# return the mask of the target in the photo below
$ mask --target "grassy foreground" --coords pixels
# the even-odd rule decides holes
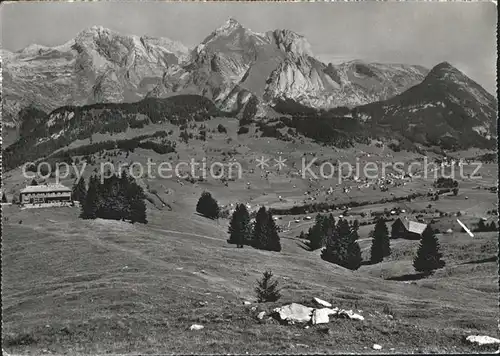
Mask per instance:
[[[374,352],[370,347],[375,343],[383,346],[383,352],[466,352],[483,351],[465,343],[463,339],[470,333],[497,337],[498,300],[497,233],[481,233],[472,238],[462,232],[439,236],[447,266],[428,279],[412,280],[411,260],[419,242],[393,241],[393,256],[380,264],[362,266],[358,271],[352,272],[320,260],[318,253],[302,250],[293,238],[282,238],[283,253],[274,253],[247,248],[239,249],[227,244],[226,226],[189,213],[150,211],[148,226],[101,220],[87,221],[78,219],[78,210],[72,208],[23,210],[13,206],[4,210],[2,265],[3,350],[15,354],[178,353],[313,353]],[[310,303],[312,296],[328,300],[336,306],[358,310],[366,317],[364,322],[336,319],[326,325],[309,327],[281,325],[266,318],[262,322],[256,319],[257,312],[290,302]],[[283,298],[278,303],[242,305],[244,300],[253,301],[255,281],[265,269],[271,269],[283,288]],[[194,322],[206,327],[198,332],[187,330]],[[361,245],[365,255],[370,242],[362,241]]]

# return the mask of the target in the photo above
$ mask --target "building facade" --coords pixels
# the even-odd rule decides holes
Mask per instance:
[[[37,205],[46,206],[59,205],[72,202],[72,190],[69,188],[61,184],[47,184],[43,185],[34,185],[28,186],[21,190],[20,195],[20,201],[21,205]]]
[[[423,232],[427,226],[427,224],[417,222],[406,219],[408,218],[403,218],[399,217],[392,225],[391,238],[399,238],[417,240],[421,239]]]

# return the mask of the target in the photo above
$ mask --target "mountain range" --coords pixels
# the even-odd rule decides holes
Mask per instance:
[[[272,117],[278,115],[295,115],[305,110],[310,113],[335,110],[365,123],[387,127],[413,141],[425,144],[454,145],[463,139],[472,145],[479,139],[481,146],[490,145],[496,134],[497,99],[449,63],[441,63],[430,70],[418,65],[370,63],[356,60],[336,65],[323,63],[315,57],[306,38],[290,30],[275,30],[257,34],[230,18],[226,23],[211,33],[198,45],[191,49],[178,42],[169,39],[123,35],[99,26],[94,26],[79,33],[76,38],[56,47],[31,45],[18,52],[2,51],[3,87],[3,111],[2,124],[4,128],[22,128],[26,132],[51,119],[42,117],[60,107],[90,105],[98,103],[131,103],[145,99],[163,99],[178,95],[200,95],[212,101],[220,111],[238,116],[249,110],[257,117]]]

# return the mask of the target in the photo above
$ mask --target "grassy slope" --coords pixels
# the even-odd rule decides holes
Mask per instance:
[[[496,286],[496,262],[461,264],[496,254],[494,234],[483,234],[472,242],[465,233],[448,236],[441,242],[449,266],[429,279],[408,283],[382,280],[378,275],[380,271],[394,275],[407,271],[412,255],[373,266],[364,266],[354,273],[322,261],[316,253],[297,249],[295,240],[283,238],[283,252],[279,254],[251,249],[237,249],[225,242],[227,237],[224,226],[190,213],[151,212],[148,226],[106,221],[85,221],[77,219],[77,210],[69,208],[18,211],[16,207],[7,207],[4,214],[10,218],[4,225],[2,270],[3,286],[4,348],[9,351],[32,352],[43,349],[58,353],[127,352],[322,352],[361,351],[375,342],[398,351],[463,351],[472,349],[461,342],[461,338],[469,332],[495,336],[497,311]],[[252,300],[254,283],[264,269],[272,269],[283,288],[283,301],[305,301],[315,296],[330,300],[336,305],[361,310],[366,319],[362,324],[341,319],[331,323],[329,335],[320,326],[306,329],[296,326],[282,326],[268,321],[262,325],[252,316],[258,311],[270,309],[273,305],[259,305],[255,313],[242,304],[242,300]],[[185,332],[192,323],[205,324],[205,329],[198,332]],[[406,245],[413,249],[413,242],[396,242],[398,249]],[[391,312],[395,317],[392,321],[384,313]],[[15,345],[23,338],[28,345]],[[461,248],[473,244],[476,249]]]
[[[290,169],[294,161],[298,168],[304,152],[310,159],[315,152],[321,159],[355,161],[356,157],[377,162],[399,160],[410,161],[415,155],[366,145],[347,150],[322,147],[307,141],[291,144],[269,138],[257,138],[250,135],[235,135],[239,125],[233,119],[215,119],[205,124],[211,129],[223,122],[229,134],[215,134],[206,142],[191,140],[189,144],[178,143],[179,160],[207,157],[210,162],[223,160],[223,153],[234,149],[244,169],[244,179],[229,182],[228,188],[216,180],[193,184],[172,179],[142,179],[141,183],[155,189],[173,210],[149,205],[149,224],[145,226],[112,222],[79,220],[77,211],[69,208],[19,211],[16,206],[5,207],[2,262],[3,286],[4,348],[8,351],[21,352],[46,350],[59,353],[126,352],[261,352],[362,352],[374,342],[383,345],[385,351],[471,351],[471,347],[460,342],[468,332],[495,336],[497,312],[497,262],[480,262],[496,254],[496,234],[479,234],[473,239],[462,233],[439,235],[448,266],[429,279],[414,281],[388,281],[383,279],[414,273],[410,263],[419,242],[393,241],[393,256],[383,263],[351,272],[321,260],[318,252],[305,252],[296,236],[311,225],[309,221],[293,222],[298,216],[286,216],[277,223],[285,228],[291,220],[290,230],[282,234],[283,253],[278,254],[246,248],[242,250],[226,243],[227,219],[218,224],[193,214],[198,197],[203,190],[210,190],[220,203],[248,202],[253,206],[290,206],[307,202],[304,191],[318,193],[317,200],[340,203],[352,200],[372,200],[427,191],[433,179],[415,181],[386,191],[353,189],[348,196],[340,191],[343,186],[355,186],[354,181],[337,185],[336,180],[307,181],[293,175]],[[272,309],[272,305],[259,305],[255,312],[242,305],[242,300],[252,300],[255,281],[265,269],[271,269],[284,287],[282,303],[308,301],[313,295],[333,301],[335,305],[362,310],[366,318],[364,324],[339,319],[329,325],[329,334],[321,327],[282,326],[268,321],[261,323],[253,317],[259,310]],[[474,187],[495,185],[496,167],[488,164],[483,171],[483,180],[460,181],[460,194],[456,197],[446,196],[435,202],[424,199],[401,203],[373,205],[351,209],[354,214],[399,206],[406,209],[425,209],[430,202],[427,217],[437,209],[449,212],[463,211],[462,221],[469,225],[495,206],[497,195]],[[279,173],[272,169],[269,182],[262,178],[260,170],[250,173],[260,155],[275,157],[281,154],[288,159],[288,168]],[[161,155],[138,148],[127,161],[177,160],[177,154]],[[6,173],[4,182],[9,200],[24,184],[18,170]],[[365,259],[370,258],[368,234],[373,225],[360,228],[360,243]],[[439,220],[440,231],[459,230],[453,217]],[[193,322],[206,325],[203,331],[185,332]],[[332,197],[324,193],[329,186],[336,188]],[[178,128],[168,125],[165,129],[174,129],[174,137],[179,134]],[[149,126],[142,131],[161,129]],[[393,321],[384,314],[394,313]],[[71,178],[62,182],[71,186]]]

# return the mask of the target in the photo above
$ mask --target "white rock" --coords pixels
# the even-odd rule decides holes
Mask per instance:
[[[372,348],[375,350],[381,350],[382,348],[382,346],[377,344],[373,344]]]
[[[251,305],[251,302],[247,301],[243,301],[243,304],[246,305]]]
[[[293,303],[291,304],[276,308],[273,311],[278,314],[278,316],[281,321],[285,321],[293,323],[296,322],[306,322],[310,321],[312,312],[313,312],[313,308],[308,307],[297,303]]]
[[[326,301],[319,298],[313,297],[313,301],[318,304],[325,307],[330,308],[332,307],[332,304]]]
[[[329,314],[331,314],[331,309],[327,308],[324,308],[320,309],[315,309],[312,314],[311,321],[312,325],[329,323]]]
[[[259,313],[258,312],[257,318],[260,320],[262,320],[264,317],[266,313],[267,312],[263,311]]]
[[[195,324],[191,325],[189,329],[192,330],[200,330],[204,328],[204,326],[202,325]]]
[[[350,319],[357,320],[364,320],[364,317],[359,314],[354,313],[352,310],[344,310],[342,309],[338,311],[337,315],[341,317],[346,317]]]
[[[467,342],[474,343],[480,345],[500,344],[500,340],[489,336],[481,335],[471,335],[466,338]]]

